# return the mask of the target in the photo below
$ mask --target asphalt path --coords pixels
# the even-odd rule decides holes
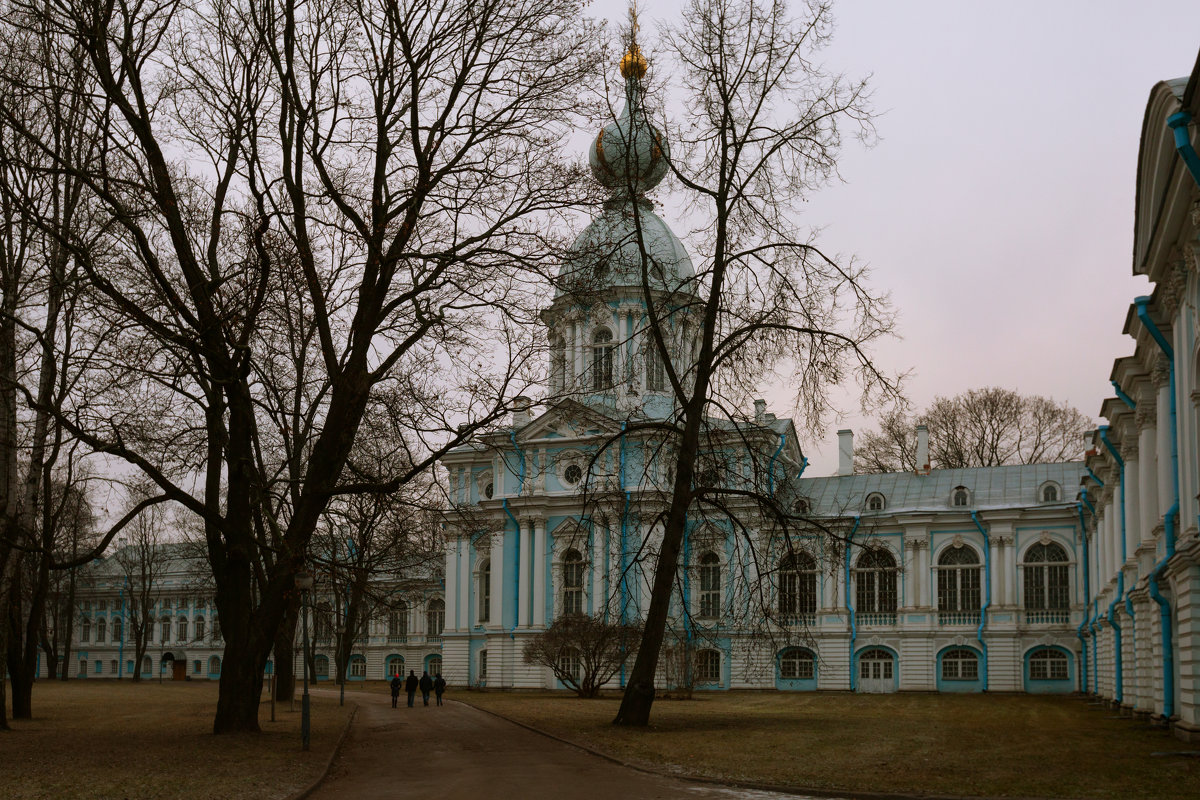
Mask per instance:
[[[399,708],[391,709],[390,698],[382,694],[355,697],[360,707],[349,734],[325,781],[309,796],[318,800],[342,800],[391,798],[445,800],[493,798],[608,800],[614,798],[713,800],[797,798],[801,796],[717,786],[651,774],[623,766],[466,705],[448,700],[444,706],[422,706],[419,694],[414,708],[407,708],[402,695]]]

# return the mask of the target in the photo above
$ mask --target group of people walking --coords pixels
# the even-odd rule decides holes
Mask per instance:
[[[408,677],[402,681],[399,675],[393,677],[390,684],[392,703],[393,708],[397,708],[399,695],[402,687],[407,693],[408,707],[413,707],[416,692],[418,688],[422,691],[423,705],[428,706],[431,691],[436,694],[436,705],[443,706],[442,697],[446,687],[446,682],[440,674],[432,679],[426,670],[419,680],[415,675],[415,670],[410,670]]]

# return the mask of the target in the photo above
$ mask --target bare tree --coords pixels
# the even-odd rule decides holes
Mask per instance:
[[[938,469],[954,469],[1012,464],[1052,463],[1081,458],[1084,447],[1084,435],[1095,425],[1086,415],[1066,403],[1035,395],[1022,395],[1013,390],[995,387],[965,392],[952,398],[938,397],[926,411],[916,414],[894,411],[882,416],[878,430],[867,432],[859,438],[855,451],[855,470],[864,473],[919,470],[926,466],[917,464],[916,426],[925,424],[929,433],[929,466]]]
[[[526,663],[540,665],[551,669],[557,679],[573,690],[582,698],[597,697],[602,686],[609,682],[636,652],[640,629],[637,624],[606,621],[603,617],[583,614],[566,614],[556,618],[550,626],[526,645],[523,656]]]
[[[61,424],[95,450],[129,461],[159,487],[154,501],[175,501],[201,519],[226,648],[214,732],[255,730],[265,661],[293,604],[294,575],[304,564],[314,532],[331,497],[344,493],[393,491],[424,472],[444,452],[503,414],[512,395],[524,393],[526,364],[535,351],[522,275],[543,269],[559,249],[560,212],[578,202],[574,169],[563,167],[558,145],[594,68],[598,38],[573,0],[449,1],[347,6],[334,0],[134,5],[57,0],[23,6],[52,35],[55,48],[82,54],[83,87],[65,99],[79,104],[100,140],[95,164],[52,158],[51,169],[77,178],[106,238],[99,250],[60,236],[102,300],[93,338],[107,342],[112,368],[89,374],[88,401],[60,414]],[[405,471],[382,482],[359,481],[345,471],[364,412],[374,397],[394,397],[414,452]],[[279,350],[286,303],[310,316],[313,371],[299,372]],[[24,120],[5,113],[5,122],[31,143],[39,135]],[[303,425],[273,426],[267,415],[286,406]],[[302,437],[283,450],[272,446],[276,430]],[[43,83],[25,81],[24,92],[42,92]]]
[[[125,634],[132,637],[135,649],[133,679],[136,683],[141,679],[141,664],[150,643],[155,625],[155,613],[162,590],[161,580],[169,565],[171,555],[163,530],[164,506],[155,506],[143,510],[127,528],[128,532],[115,557],[124,578],[128,602],[125,620]],[[131,505],[135,505],[153,492],[151,486],[135,486],[131,492]]]
[[[741,541],[748,558],[760,552],[763,531],[791,545],[804,517],[782,489],[791,482],[776,475],[776,457],[783,448],[779,425],[749,412],[755,384],[776,368],[787,371],[796,387],[797,413],[809,430],[819,427],[830,411],[828,388],[854,376],[866,406],[895,396],[898,382],[876,368],[866,348],[892,328],[887,299],[868,288],[863,266],[825,254],[795,220],[795,209],[817,188],[834,178],[844,125],[867,137],[871,131],[863,84],[825,73],[811,55],[828,40],[832,26],[827,4],[806,3],[798,20],[790,18],[783,2],[751,0],[691,0],[678,27],[665,31],[664,42],[679,66],[685,116],[670,129],[673,153],[629,124],[625,158],[609,161],[610,188],[634,215],[645,337],[663,372],[674,406],[665,419],[629,423],[624,434],[653,431],[662,443],[657,456],[665,467],[662,507],[652,523],[653,575],[643,637],[615,723],[647,725],[655,694],[655,678],[689,533],[707,519]],[[640,195],[655,185],[660,153],[686,194],[694,219],[697,266],[694,275],[668,272],[650,234]],[[639,82],[646,66],[634,40],[625,68],[631,106],[641,105]],[[834,534],[810,521],[811,533]]]
[[[38,639],[48,665],[48,675],[53,679],[61,667],[61,680],[68,680],[68,668],[75,621],[79,613],[75,594],[81,580],[88,582],[90,578],[81,575],[82,566],[66,569],[49,571],[46,591],[45,610],[42,616]],[[46,508],[49,512],[45,525],[54,531],[53,557],[68,560],[93,547],[96,533],[96,518],[89,498],[88,485],[83,479],[64,483],[56,481],[44,494]],[[39,558],[45,558],[45,554],[39,554]]]

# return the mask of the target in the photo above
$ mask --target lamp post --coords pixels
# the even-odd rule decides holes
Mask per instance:
[[[301,592],[303,619],[303,651],[302,655],[303,667],[303,684],[301,728],[302,738],[302,749],[307,752],[310,748],[310,704],[308,670],[308,593],[313,587],[313,577],[306,571],[301,571],[295,577],[295,585]]]
[[[345,642],[343,638],[346,634],[346,628],[339,617],[337,629],[335,631],[335,642],[337,648],[335,652],[335,660],[338,660],[336,655],[344,652],[348,653],[349,648],[344,647]],[[348,669],[348,654],[341,666],[339,673],[339,707],[344,706],[344,697],[346,676]]]

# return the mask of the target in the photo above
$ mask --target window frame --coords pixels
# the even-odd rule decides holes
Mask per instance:
[[[590,365],[592,376],[592,391],[597,392],[609,392],[615,384],[615,356],[616,346],[613,333],[607,326],[600,326],[595,329],[591,338],[591,354]]]
[[[720,556],[712,550],[705,550],[697,561],[697,608],[696,615],[698,619],[714,620],[721,618],[722,602],[722,564]]]
[[[980,655],[969,648],[961,647],[952,647],[942,652],[940,659],[941,667],[939,672],[941,681],[975,682],[980,679]]]
[[[816,679],[816,656],[812,651],[805,648],[792,647],[779,652],[779,675],[782,680],[809,681]],[[788,675],[789,669],[793,670],[795,674]]]
[[[564,553],[560,563],[562,582],[562,614],[583,614],[586,610],[585,589],[587,566],[582,553],[576,547],[571,547]]]
[[[697,651],[695,662],[695,675],[694,684],[699,685],[720,685],[722,681],[722,659],[721,652],[714,648],[707,648]]]

